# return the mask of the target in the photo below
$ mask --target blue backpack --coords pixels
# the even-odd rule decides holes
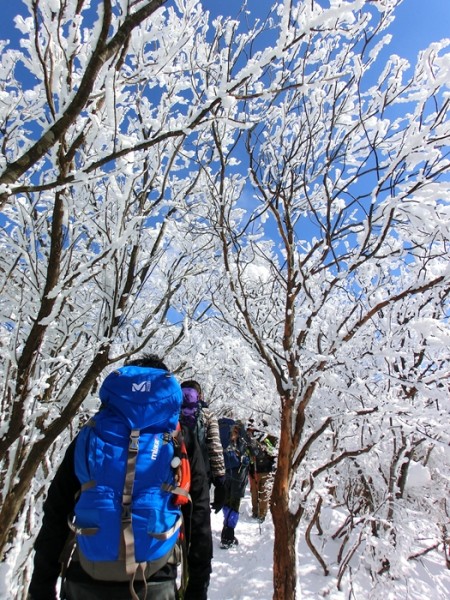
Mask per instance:
[[[224,453],[224,459],[226,470],[239,469],[243,467],[247,467],[249,463],[248,456],[248,437],[242,424],[238,421],[226,417],[222,417],[218,419],[220,438]],[[233,431],[237,434],[233,441]]]
[[[175,499],[188,497],[188,491],[179,488],[175,475],[180,459],[176,433],[182,397],[180,386],[174,376],[164,370],[133,366],[125,366],[106,377],[100,389],[101,409],[79,433],[75,449],[75,472],[81,484],[81,493],[75,507],[75,517],[70,526],[77,536],[76,550],[82,567],[92,578],[110,581],[130,581],[131,596],[135,597],[133,579],[145,580],[167,563],[173,554],[182,520],[179,503]]]

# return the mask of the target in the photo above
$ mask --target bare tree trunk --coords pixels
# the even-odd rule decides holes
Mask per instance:
[[[292,476],[292,464],[293,444],[291,432],[291,423],[292,411],[288,400],[284,400],[278,459],[271,501],[271,510],[273,519],[275,536],[274,541],[274,556],[273,579],[274,589],[273,600],[295,600],[296,594],[297,571],[296,566],[296,531],[298,523],[298,516],[291,513],[289,499]]]
[[[72,419],[98,377],[108,363],[108,349],[102,351],[98,353],[71,400],[63,411],[60,418],[52,423],[45,431],[45,435],[26,453],[26,448],[23,449],[23,455],[19,457],[17,470],[14,479],[15,483],[4,493],[4,497],[0,511],[0,560],[2,560],[8,544],[15,537],[14,526],[17,518],[20,513],[25,498],[30,489],[31,483],[38,466],[55,440],[70,423]]]
[[[274,589],[273,600],[294,600],[296,597],[296,585],[297,579],[295,542],[296,538],[296,527],[293,515],[290,513],[288,505],[288,490],[280,481],[278,486],[274,487],[274,495],[273,500],[275,507],[272,512],[275,533],[274,540],[274,553],[273,576]]]

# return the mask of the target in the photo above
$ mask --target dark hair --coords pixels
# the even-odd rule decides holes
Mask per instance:
[[[202,390],[201,386],[197,381],[193,380],[186,380],[181,383],[181,388],[191,388],[197,391],[198,394],[200,399],[202,398]]]
[[[168,367],[165,364],[156,354],[144,354],[142,357],[136,358],[126,362],[126,366],[136,366],[141,367],[154,368],[169,371]]]
[[[202,406],[207,406],[207,405],[203,400],[203,396],[202,387],[199,383],[199,382],[194,379],[188,379],[181,384],[181,388],[191,388],[197,392],[198,396],[198,398],[202,404]]]

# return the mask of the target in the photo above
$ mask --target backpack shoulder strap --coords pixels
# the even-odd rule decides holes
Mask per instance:
[[[122,526],[124,545],[126,572],[133,580],[139,566],[134,559],[135,554],[134,543],[134,538],[131,515],[131,505],[134,482],[136,470],[137,457],[139,448],[139,438],[140,434],[139,430],[131,429],[128,449],[126,473],[122,499]]]

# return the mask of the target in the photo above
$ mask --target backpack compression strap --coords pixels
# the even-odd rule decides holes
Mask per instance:
[[[132,600],[139,600],[134,587],[134,581],[139,568],[144,574],[146,563],[135,563],[135,551],[134,536],[132,526],[131,504],[136,468],[137,458],[139,447],[139,442],[140,430],[132,430],[130,434],[127,462],[127,467],[122,499],[122,531],[123,535],[126,571],[130,578],[130,591]],[[145,584],[145,577],[143,577],[144,582]]]
[[[99,532],[99,527],[81,527],[77,525],[76,520],[73,513],[68,515],[67,520],[68,526],[72,533],[76,535],[94,535]],[[75,500],[78,500],[81,492],[89,489],[96,486],[96,482],[93,480],[91,480],[81,485],[81,489],[75,495]]]

